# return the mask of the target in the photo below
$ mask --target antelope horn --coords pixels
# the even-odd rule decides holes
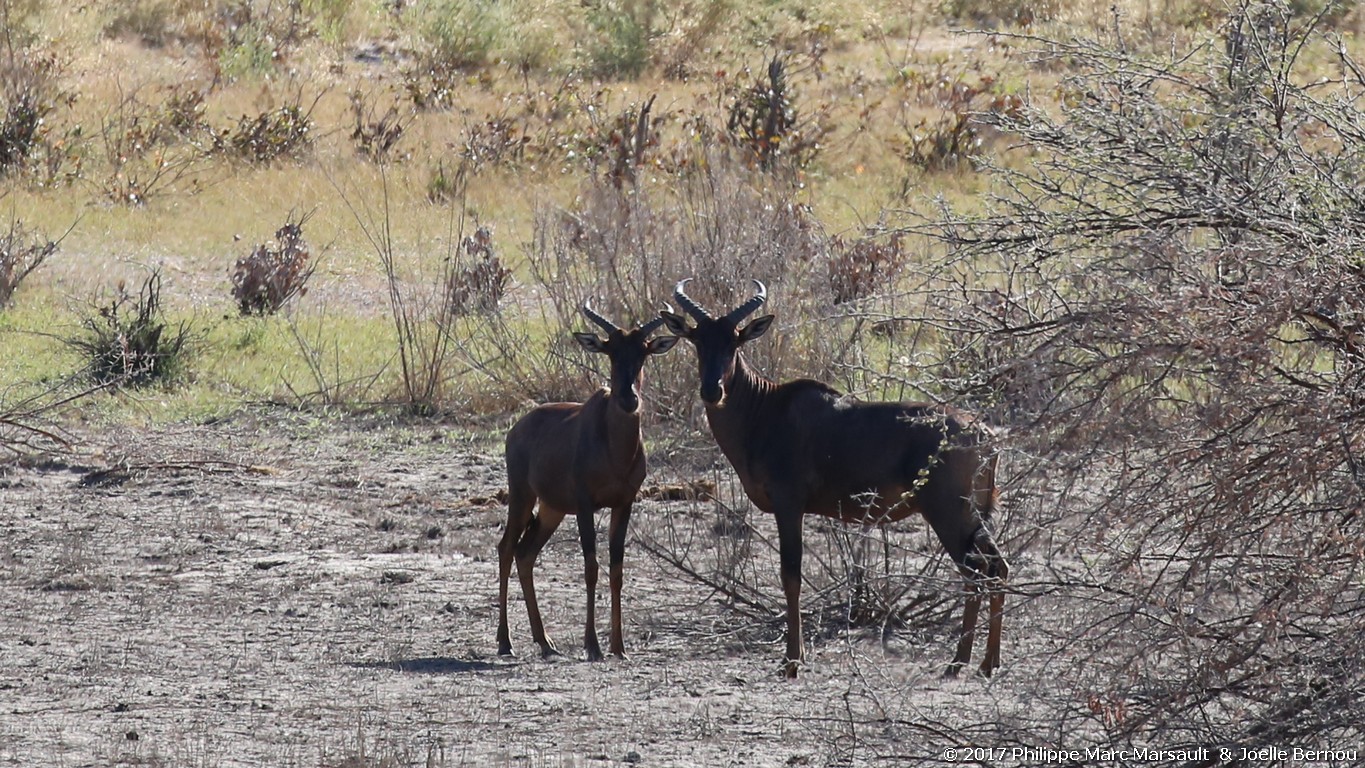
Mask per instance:
[[[753,279],[757,289],[755,295],[727,315],[725,318],[737,324],[739,321],[755,311],[765,303],[766,299],[766,287],[761,281]]]
[[[590,303],[586,302],[580,310],[585,316],[603,329],[609,334],[622,331],[619,327],[596,312],[590,307]]]
[[[674,297],[684,309],[698,321],[710,321],[714,319],[707,311],[686,295],[684,288],[686,283],[693,278],[687,278],[678,282],[675,288]]]
[[[660,327],[665,320],[661,317],[656,317],[641,326],[639,330],[644,337],[647,337]]]

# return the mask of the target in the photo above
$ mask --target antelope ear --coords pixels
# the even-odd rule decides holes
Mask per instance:
[[[770,314],[758,318],[746,325],[739,333],[739,343],[742,344],[762,336],[768,331],[771,324],[776,317]]]
[[[667,330],[676,337],[687,337],[690,332],[686,319],[680,315],[670,311],[660,311],[660,317],[664,319],[664,324]]]
[[[647,345],[647,354],[653,355],[662,354],[670,350],[679,340],[679,336],[660,336],[650,340]]]
[[[596,335],[592,333],[581,332],[577,332],[573,334],[579,345],[590,352],[603,353],[607,352],[604,342]]]

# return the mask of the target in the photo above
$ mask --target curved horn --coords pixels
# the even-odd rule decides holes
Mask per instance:
[[[698,321],[709,321],[714,319],[707,311],[686,295],[684,288],[686,283],[693,278],[687,278],[678,282],[675,287],[674,297],[684,309]]]
[[[757,289],[755,295],[727,315],[725,318],[737,324],[739,321],[755,311],[765,303],[766,299],[766,287],[761,281],[753,279]]]
[[[656,317],[639,327],[640,333],[646,338],[661,326],[665,319],[661,317]]]
[[[603,329],[609,334],[613,332],[619,332],[622,330],[613,323],[594,311],[590,306],[590,303],[586,302],[580,310],[585,316]]]

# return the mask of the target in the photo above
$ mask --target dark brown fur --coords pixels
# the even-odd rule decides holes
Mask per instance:
[[[739,353],[740,345],[765,333],[774,317],[768,314],[740,329],[738,322],[764,302],[764,291],[727,316],[715,319],[687,298],[680,283],[675,295],[697,322],[692,327],[678,314],[662,313],[669,331],[695,343],[708,422],[720,448],[735,469],[748,496],[758,508],[775,516],[778,529],[782,580],[788,608],[787,674],[794,677],[803,652],[799,604],[803,517],[810,513],[852,522],[884,524],[922,513],[967,580],[968,596],[957,653],[948,671],[953,674],[970,661],[973,632],[983,590],[990,592],[991,617],[986,656],[979,670],[988,677],[999,666],[1003,600],[1001,589],[1009,569],[986,527],[996,503],[995,458],[987,443],[988,431],[963,413],[948,407],[919,403],[863,403],[850,400],[825,384],[805,379],[778,384],[752,371]]]

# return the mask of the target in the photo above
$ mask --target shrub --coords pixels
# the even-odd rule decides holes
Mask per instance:
[[[117,4],[104,24],[103,35],[112,38],[135,37],[145,45],[152,47],[160,47],[173,42],[206,42],[211,22],[202,3],[197,7],[187,0],[134,0],[130,2]]]
[[[378,163],[388,161],[394,148],[401,139],[406,129],[406,123],[396,104],[389,106],[387,110],[378,116],[374,105],[359,91],[353,91],[350,96],[354,126],[351,137],[356,144],[358,152],[368,160]]]
[[[0,233],[0,311],[7,306],[14,292],[23,280],[57,250],[58,241],[52,241],[28,231],[18,219],[11,221],[8,232]]]
[[[748,152],[753,162],[764,170],[773,170],[783,161],[796,168],[806,167],[818,152],[825,132],[818,120],[802,119],[796,101],[796,95],[789,85],[785,60],[776,54],[768,63],[765,79],[740,92],[733,100],[729,112],[727,127],[731,141]]]
[[[439,162],[432,172],[427,184],[427,200],[434,204],[445,204],[460,200],[464,187],[465,166],[461,166],[458,170],[453,171],[443,162]]]
[[[831,305],[822,281],[828,244],[818,220],[793,199],[794,188],[736,165],[724,152],[714,152],[691,173],[638,179],[634,187],[617,188],[606,175],[596,176],[571,209],[539,211],[527,253],[528,283],[542,298],[543,327],[573,327],[584,301],[624,323],[647,319],[672,298],[673,287],[680,277],[695,277],[687,290],[702,302],[733,306],[750,296],[752,278],[762,279],[782,302],[780,318],[789,332],[756,343],[752,358],[784,376],[829,375],[839,361],[843,344],[821,321]],[[468,364],[486,376],[501,396],[517,399],[580,396],[591,383],[584,370],[564,369],[571,341],[558,335],[531,339],[506,334],[491,324],[466,330],[456,341]],[[651,408],[666,418],[685,418],[697,402],[684,355],[661,357],[650,385]]]
[[[86,359],[88,377],[97,385],[139,386],[172,382],[183,373],[189,353],[190,327],[186,321],[172,327],[165,319],[161,296],[161,278],[158,270],[153,270],[143,283],[137,295],[129,294],[121,281],[109,303],[95,306],[93,314],[87,314],[79,320],[84,334],[63,340],[77,351]]]
[[[587,20],[592,33],[587,50],[589,70],[600,77],[633,78],[642,74],[650,62],[652,41],[656,34],[654,27],[659,8],[655,0],[601,0],[589,6]]]
[[[656,97],[652,96],[640,107],[630,106],[618,116],[607,136],[605,151],[599,153],[599,161],[605,161],[605,174],[610,183],[618,189],[635,184],[637,171],[645,162],[645,151],[658,145],[657,127],[663,118],[651,118],[651,110]]]
[[[1056,15],[1060,7],[1059,0],[949,0],[945,6],[945,11],[952,17],[985,27],[997,27],[1003,25],[1029,26],[1035,22],[1048,21]]]
[[[221,7],[215,19],[215,41],[219,46],[216,57],[219,74],[230,80],[267,75],[285,58],[289,50],[298,43],[306,31],[306,20],[302,5],[298,0],[280,3],[270,2],[262,6],[249,0],[231,0]]]
[[[1341,661],[1359,654],[1365,626],[1359,564],[1365,536],[1361,506],[1365,442],[1365,226],[1358,195],[1365,145],[1358,141],[1365,72],[1334,36],[1321,34],[1280,2],[1234,4],[1220,45],[1171,51],[1165,59],[1131,52],[1122,39],[1047,41],[1045,49],[1075,72],[1061,85],[1071,96],[1059,111],[1031,106],[992,120],[1032,149],[1030,165],[988,167],[1002,193],[982,213],[946,213],[935,230],[950,250],[939,321],[990,352],[961,394],[997,404],[990,416],[1013,424],[1005,442],[1020,474],[1013,485],[1059,513],[1026,523],[1057,537],[1042,556],[1055,612],[1037,639],[1039,668],[1067,670],[1054,684],[1032,688],[1029,714],[988,734],[994,742],[1080,737],[1073,745],[1218,744],[1234,753],[1290,739],[1297,747],[1325,749],[1358,738],[1365,718],[1365,670]],[[1314,78],[1329,57],[1349,75],[1325,92]],[[1078,690],[1086,696],[1092,735],[1081,738],[1074,722]]]
[[[490,313],[496,310],[505,294],[512,275],[511,270],[504,267],[493,249],[491,229],[480,225],[472,235],[464,237],[460,246],[463,253],[470,261],[454,268],[449,274],[447,281],[447,304],[452,314],[457,316],[475,313]]]
[[[902,238],[898,233],[882,240],[869,232],[850,243],[838,236],[831,238],[831,253],[828,263],[829,282],[835,305],[870,297],[877,290],[891,285],[904,267],[905,255],[902,246]]]
[[[59,106],[70,103],[73,97],[61,91],[58,83],[60,72],[56,58],[27,50],[4,58],[0,63],[0,178],[14,171],[25,171],[43,155],[60,154],[48,143],[46,123]]]
[[[346,18],[354,4],[354,0],[302,0],[301,6],[303,12],[310,20],[311,25],[323,39],[333,42],[340,42],[343,36]]]
[[[665,38],[664,48],[658,57],[661,61],[664,75],[672,79],[685,80],[692,76],[693,60],[706,49],[708,43],[720,32],[728,18],[735,13],[735,4],[730,0],[700,0],[700,8],[691,13],[677,13],[678,22]]]
[[[902,155],[908,164],[925,171],[935,172],[970,169],[985,145],[990,116],[1011,117],[1024,105],[1020,96],[1002,91],[998,79],[985,75],[972,82],[959,73],[950,73],[941,66],[927,73],[912,71],[907,73],[907,86],[917,101],[930,107],[936,114],[914,118],[902,117]]]
[[[211,146],[212,132],[202,120],[204,94],[190,89],[173,88],[164,105],[154,105],[144,102],[137,92],[125,94],[101,117],[99,135],[110,168],[103,182],[103,191],[109,199],[122,204],[137,206],[144,205],[151,196],[177,188],[180,182],[192,178],[209,154],[209,149],[192,140],[199,134],[209,137]]]
[[[307,284],[316,267],[316,261],[311,258],[309,247],[303,237],[303,226],[309,217],[306,213],[296,221],[291,217],[276,231],[274,241],[257,245],[249,255],[238,260],[235,265],[231,280],[233,297],[241,314],[262,316],[277,313],[291,298],[306,294]]]
[[[434,61],[427,61],[418,67],[404,70],[401,76],[404,91],[415,109],[420,112],[448,110],[454,106],[454,100],[463,76],[457,67]]]
[[[222,151],[251,163],[262,164],[285,158],[297,159],[311,151],[313,144],[313,126],[312,112],[321,98],[321,94],[309,105],[305,107],[300,94],[296,94],[289,102],[273,110],[263,112],[254,117],[241,116],[235,129],[221,131],[216,140],[216,145]]]
[[[463,68],[481,65],[489,62],[505,28],[510,22],[501,4],[488,0],[438,0],[427,7],[421,28],[422,36],[427,45],[424,57],[429,64],[439,68]]]

